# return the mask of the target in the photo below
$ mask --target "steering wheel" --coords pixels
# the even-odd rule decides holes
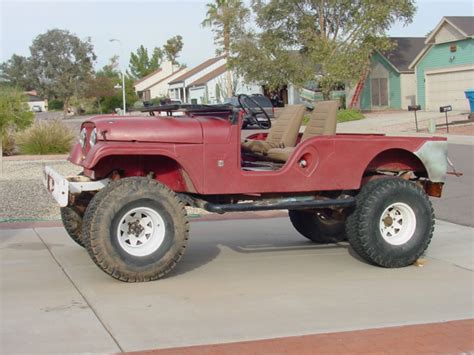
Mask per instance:
[[[253,99],[249,96],[245,94],[241,94],[237,96],[237,99],[240,107],[249,115],[253,122],[252,123],[256,124],[260,128],[265,129],[269,129],[271,126],[271,119],[263,108]],[[265,120],[259,120],[257,114],[263,114]],[[256,106],[250,107],[249,102],[253,103]]]

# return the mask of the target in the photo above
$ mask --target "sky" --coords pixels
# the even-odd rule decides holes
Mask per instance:
[[[156,46],[162,46],[167,39],[178,34],[183,36],[184,48],[178,61],[192,67],[213,56],[215,51],[211,29],[200,26],[206,14],[206,3],[212,0],[165,1],[155,0],[136,1],[96,0],[74,1],[70,0],[54,1],[28,0],[0,0],[0,63],[8,60],[13,53],[25,56],[29,56],[29,47],[36,36],[54,28],[66,29],[83,39],[90,36],[97,58],[96,68],[100,68],[107,63],[109,58],[116,54],[120,56],[121,65],[127,66],[130,52],[135,50],[142,44],[151,51]],[[417,11],[412,23],[405,27],[398,23],[388,32],[390,36],[398,37],[402,36],[411,37],[424,36],[436,26],[443,16],[474,16],[474,0],[418,0]],[[108,41],[113,38],[119,39],[121,43]]]

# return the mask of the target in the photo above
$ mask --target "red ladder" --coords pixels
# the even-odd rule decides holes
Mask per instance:
[[[363,89],[365,84],[366,76],[364,75],[362,75],[357,85],[353,96],[350,103],[349,108],[354,108],[354,106],[356,106],[360,97],[360,95]]]

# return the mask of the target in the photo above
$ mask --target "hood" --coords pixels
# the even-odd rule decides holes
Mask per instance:
[[[97,131],[98,140],[117,141],[125,141],[175,143],[202,143],[203,139],[202,128],[200,122],[196,119],[184,116],[178,117],[160,117],[152,116],[146,117],[140,116],[136,117],[108,116],[96,116],[89,121],[95,124]]]

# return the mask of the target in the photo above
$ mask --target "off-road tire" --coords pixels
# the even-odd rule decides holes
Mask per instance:
[[[346,231],[349,242],[351,246],[357,254],[370,263],[384,267],[391,268],[405,267],[414,263],[426,250],[431,240],[434,229],[434,212],[430,201],[424,190],[414,183],[398,178],[385,178],[372,181],[363,186],[356,198],[356,206],[347,218]],[[389,242],[384,238],[381,230],[382,216],[387,209],[395,204],[408,206],[414,216],[413,233],[409,233],[409,239],[397,245]]]
[[[343,222],[331,224],[322,222],[319,216],[317,216],[315,211],[297,210],[289,210],[289,217],[292,224],[297,231],[305,237],[316,243],[324,244],[340,242],[346,240],[345,227],[345,223]]]
[[[84,243],[82,239],[82,228],[83,218],[74,208],[70,207],[61,207],[60,211],[62,222],[67,233],[73,241],[82,247],[85,247]]]
[[[168,187],[152,179],[141,177],[131,177],[112,182],[96,194],[88,206],[84,217],[83,228],[83,235],[89,255],[96,265],[107,274],[119,280],[127,282],[142,282],[155,280],[163,277],[174,268],[184,254],[188,238],[189,224],[184,204]],[[137,256],[129,254],[120,244],[117,229],[120,218],[135,208],[150,208],[163,218],[165,229],[164,240],[157,250],[146,256]]]

